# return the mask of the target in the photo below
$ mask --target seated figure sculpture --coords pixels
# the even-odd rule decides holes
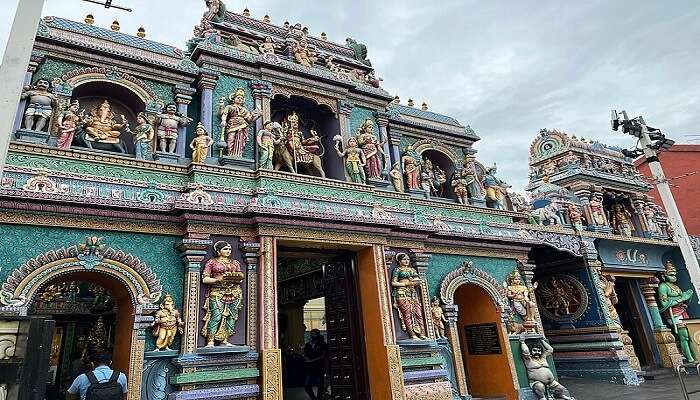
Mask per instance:
[[[294,111],[286,117],[286,121],[282,125],[282,129],[283,139],[280,144],[275,144],[275,156],[278,161],[275,166],[275,170],[279,170],[282,166],[286,166],[291,172],[298,173],[298,166],[303,166],[308,173],[314,174],[325,178],[325,173],[322,166],[322,162],[323,148],[321,144],[321,138],[315,130],[310,129],[310,137],[305,138],[300,126],[299,116]]]
[[[121,130],[128,127],[128,121],[124,115],[120,116],[121,122],[117,123],[110,103],[106,99],[103,102],[94,108],[84,119],[82,132],[79,136],[83,145],[91,149],[97,144],[100,149],[111,150],[126,154],[126,150],[121,140]]]

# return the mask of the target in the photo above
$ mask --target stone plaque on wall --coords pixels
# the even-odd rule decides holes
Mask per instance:
[[[501,354],[501,349],[498,331],[497,323],[487,323],[483,324],[465,325],[464,328],[469,355],[482,355]]]

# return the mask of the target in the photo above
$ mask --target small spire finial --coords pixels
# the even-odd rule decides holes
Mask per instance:
[[[87,14],[84,20],[85,23],[90,25],[94,24],[94,16],[91,14]]]
[[[421,106],[421,110],[423,111],[427,111],[428,110],[428,106],[426,102],[424,101]]]
[[[320,34],[320,38],[323,40],[327,40],[327,36],[325,32],[323,32]]]
[[[144,27],[142,26],[138,28],[137,32],[137,36],[141,38],[145,38],[146,36],[146,31]]]
[[[271,20],[270,16],[266,14],[263,18],[263,20],[261,20],[265,23],[269,23],[268,24],[272,21]]]
[[[119,31],[120,29],[120,25],[118,21],[116,20],[115,19],[111,25],[111,29],[114,31]]]
[[[396,104],[400,104],[400,97],[397,95],[396,95],[393,100],[393,103]]]
[[[409,98],[407,102],[407,105],[410,107],[414,107],[414,103],[413,99]]]
[[[251,13],[250,15],[250,10],[246,7],[243,11],[242,15],[246,17],[250,17]]]

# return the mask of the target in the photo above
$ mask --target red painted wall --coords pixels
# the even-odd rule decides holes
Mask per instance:
[[[688,144],[676,144],[668,151],[660,153],[659,156],[665,175],[670,178],[697,171],[697,174],[669,181],[675,186],[671,187],[674,198],[677,204],[689,235],[700,235],[700,145]],[[639,172],[648,177],[652,177],[647,164],[643,157],[636,160],[635,164]],[[649,194],[654,197],[654,202],[663,207],[661,200],[655,187]]]

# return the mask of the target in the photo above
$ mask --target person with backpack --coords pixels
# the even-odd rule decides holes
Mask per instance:
[[[127,393],[127,380],[125,374],[111,369],[110,367],[112,363],[111,356],[108,352],[99,351],[90,355],[89,360],[93,367],[93,370],[80,375],[74,380],[67,392],[66,400],[121,400],[126,399]]]

